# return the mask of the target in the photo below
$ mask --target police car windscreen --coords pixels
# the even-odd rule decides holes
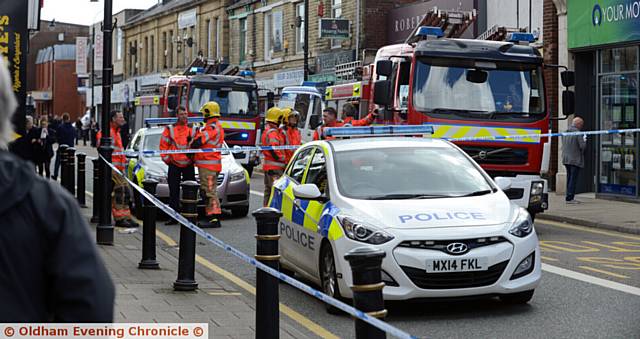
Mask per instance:
[[[341,195],[351,198],[360,199],[400,199],[423,198],[456,197],[474,195],[478,193],[490,193],[494,190],[488,180],[468,158],[456,149],[443,148],[397,147],[393,148],[371,149],[335,152],[337,185]]]
[[[143,151],[144,150],[152,150],[156,151],[159,150],[159,146],[161,137],[161,133],[156,133],[154,134],[147,134],[144,139]],[[154,157],[159,157],[160,155],[155,154],[151,156]]]

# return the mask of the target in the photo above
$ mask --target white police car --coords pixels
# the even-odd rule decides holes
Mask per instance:
[[[540,253],[538,239],[527,211],[511,202],[501,190],[509,188],[509,181],[498,181],[500,187],[467,155],[452,143],[437,139],[392,137],[308,142],[297,150],[284,175],[274,185],[269,206],[282,210],[283,216],[279,221],[281,265],[284,271],[291,270],[319,284],[326,294],[350,298],[352,281],[350,266],[343,256],[351,250],[363,246],[370,246],[384,250],[387,254],[382,263],[385,299],[392,300],[489,295],[498,296],[505,302],[524,303],[529,301],[541,277]]]

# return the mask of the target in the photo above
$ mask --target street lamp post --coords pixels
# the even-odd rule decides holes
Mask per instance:
[[[101,125],[102,137],[100,141],[99,153],[105,159],[101,163],[102,167],[101,171],[102,175],[100,186],[103,193],[102,204],[99,210],[99,221],[96,231],[96,239],[98,244],[107,245],[113,245],[114,241],[114,227],[111,222],[111,195],[107,192],[111,192],[111,176],[112,172],[110,167],[105,161],[111,163],[113,150],[112,145],[112,139],[110,135],[110,113],[111,101],[110,103],[112,80],[112,0],[105,0],[104,8],[103,33],[103,62],[102,85],[102,114]]]
[[[304,3],[304,66],[303,64],[304,70],[304,81],[308,81],[309,71],[309,59],[308,61],[309,53],[309,48],[308,50],[309,42],[308,38],[309,18],[309,0],[305,0]]]

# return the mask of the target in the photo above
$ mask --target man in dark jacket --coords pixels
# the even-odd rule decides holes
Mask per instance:
[[[36,175],[31,166],[6,150],[8,142],[12,136],[11,117],[17,106],[8,71],[2,58],[0,58],[0,197],[0,274],[0,323],[83,322],[101,323],[113,321],[114,295],[114,286],[90,236],[89,228],[72,196],[60,187]]]
[[[58,175],[60,167],[60,157],[59,146],[65,144],[72,148],[75,144],[75,140],[77,136],[76,130],[70,121],[70,117],[68,113],[64,112],[62,116],[63,117],[63,121],[56,131],[58,147],[58,151],[56,151],[56,156],[54,168],[54,173],[52,177],[53,180],[57,180]]]

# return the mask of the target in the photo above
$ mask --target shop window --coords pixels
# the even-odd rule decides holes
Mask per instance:
[[[624,48],[614,48],[601,51],[600,73],[605,73],[620,72],[637,70],[638,64],[637,57],[638,51],[637,47],[626,47]]]

